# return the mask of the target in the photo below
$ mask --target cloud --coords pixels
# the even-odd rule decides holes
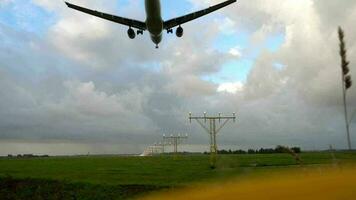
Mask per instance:
[[[0,2],[0,6],[4,6],[8,4],[13,2],[15,0],[4,0]]]
[[[219,92],[225,92],[235,94],[235,93],[240,92],[243,90],[243,83],[239,82],[236,82],[232,83],[226,83],[220,84],[217,90]]]
[[[126,35],[127,28],[68,9],[61,1],[33,0],[35,4],[56,16],[56,20],[42,36],[8,26],[0,21],[0,95],[0,138],[4,140],[28,141],[51,144],[55,141],[85,143],[85,147],[73,148],[73,152],[84,152],[95,147],[97,152],[136,152],[159,139],[163,133],[190,132],[190,143],[200,147],[208,142],[208,136],[195,124],[190,125],[186,115],[190,111],[197,114],[206,111],[211,114],[237,112],[238,119],[236,124],[229,124],[219,136],[219,145],[240,148],[273,146],[278,144],[302,146],[309,149],[326,148],[330,143],[341,149],[346,146],[342,110],[340,72],[338,51],[337,26],[342,25],[345,29],[349,60],[356,64],[355,50],[356,30],[353,25],[356,11],[355,3],[348,1],[335,4],[332,0],[292,0],[274,1],[260,0],[242,1],[211,16],[209,20],[202,20],[184,25],[185,36],[181,39],[165,34],[160,50],[155,50],[147,34],[134,40],[129,40]],[[218,74],[226,62],[250,59],[253,65],[244,83],[231,81],[214,83],[201,77]],[[119,10],[122,15],[145,20],[138,8],[138,1],[130,1],[118,9],[114,1],[78,1],[72,2],[85,6],[115,13]],[[248,40],[242,51],[238,42],[232,44],[224,51],[215,47],[217,38],[227,37],[226,33],[237,34],[242,32],[248,33]],[[285,37],[281,46],[271,53],[263,44],[267,39],[281,34]],[[193,11],[221,1],[192,1]],[[351,111],[355,109],[356,96],[354,87],[347,93]],[[127,144],[118,149],[112,148],[112,143]],[[356,77],[356,70],[351,69],[352,76]],[[279,62],[284,68],[274,67]],[[108,150],[103,144],[110,144]],[[127,145],[135,146],[128,149]]]
[[[236,34],[236,30],[235,23],[234,21],[227,17],[224,18],[222,24],[220,21],[219,24],[220,24],[219,28],[220,32],[222,32],[224,34],[229,35]]]
[[[242,55],[241,51],[240,53],[240,48],[238,47],[233,47],[235,48],[231,48],[229,51],[229,53],[233,56],[237,57],[241,57]]]

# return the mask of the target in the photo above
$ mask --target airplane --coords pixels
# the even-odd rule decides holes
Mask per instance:
[[[172,19],[164,21],[161,16],[161,7],[160,0],[145,0],[146,20],[145,22],[113,15],[82,7],[66,2],[65,2],[68,7],[85,13],[91,15],[111,21],[117,23],[128,26],[129,28],[127,32],[129,39],[135,39],[136,35],[143,35],[143,32],[147,30],[150,34],[151,40],[155,44],[157,49],[159,48],[159,44],[162,40],[162,34],[163,30],[167,30],[167,34],[173,33],[173,28],[177,27],[176,32],[176,36],[180,38],[183,36],[183,29],[181,25],[188,22],[196,19],[213,12],[218,10],[231,4],[236,2],[238,0],[229,0],[203,10]],[[137,29],[136,34],[133,28]]]

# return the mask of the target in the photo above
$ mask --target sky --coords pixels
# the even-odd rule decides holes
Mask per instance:
[[[192,151],[208,151],[209,137],[196,122],[189,123],[188,113],[198,116],[206,112],[211,115],[237,113],[237,123],[230,123],[218,134],[218,147],[237,149],[272,147],[277,145],[298,146],[308,150],[327,149],[330,144],[335,148],[347,148],[342,102],[340,60],[338,53],[337,27],[341,25],[345,29],[348,59],[351,63],[351,75],[356,78],[356,29],[353,22],[356,17],[356,2],[352,0],[241,0],[237,3],[207,16],[183,25],[185,35],[179,39],[173,34],[165,35],[157,51],[147,32],[133,40],[129,39],[126,32],[129,28],[68,9],[62,0],[0,0],[0,155],[26,153],[60,155],[87,154],[140,153],[148,146],[160,141],[163,134],[189,133],[189,137],[182,149]],[[144,1],[128,0],[70,0],[75,4],[129,18],[145,21]],[[180,1],[162,0],[162,15],[165,20],[199,10],[221,2],[221,0],[188,0]],[[350,116],[356,111],[356,87],[352,87],[347,94]],[[356,116],[351,125],[352,142],[356,147]]]

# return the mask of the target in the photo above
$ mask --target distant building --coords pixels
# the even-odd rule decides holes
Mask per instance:
[[[164,147],[161,145],[154,145],[156,146],[151,146],[147,147],[144,151],[140,156],[151,156],[164,153]]]

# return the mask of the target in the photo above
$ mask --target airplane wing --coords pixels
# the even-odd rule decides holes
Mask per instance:
[[[68,7],[85,13],[91,15],[101,18],[117,23],[129,26],[130,27],[136,28],[140,30],[147,30],[146,23],[145,23],[141,21],[125,18],[109,14],[96,11],[97,10],[92,10],[82,7],[66,2],[65,2]]]
[[[203,10],[186,15],[176,18],[169,20],[164,22],[164,29],[166,29],[168,30],[175,27],[188,22],[196,19],[203,16],[218,10],[231,4],[236,2],[238,0],[229,0],[224,2],[208,8]]]

